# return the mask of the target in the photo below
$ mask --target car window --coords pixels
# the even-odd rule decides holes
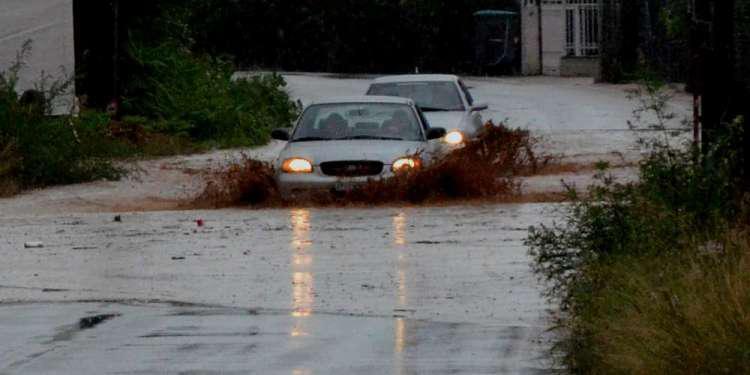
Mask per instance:
[[[389,140],[418,141],[424,140],[424,136],[418,120],[412,107],[404,104],[366,103],[349,103],[347,104],[324,104],[311,106],[304,112],[292,137],[292,142],[358,139]]]
[[[413,82],[391,83],[377,83],[372,85],[368,91],[368,95],[396,96],[412,99],[423,110],[427,112],[432,111],[461,111],[465,110],[464,106],[457,87],[455,83],[451,81],[446,81],[442,82]]]
[[[459,81],[459,84],[462,90],[463,91],[469,105],[471,106],[474,104],[474,100],[468,88],[464,83],[463,81]]]

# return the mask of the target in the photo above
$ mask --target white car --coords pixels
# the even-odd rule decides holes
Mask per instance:
[[[417,75],[386,76],[375,80],[368,89],[367,95],[391,96],[411,98],[424,113],[430,125],[447,129],[447,134],[444,140],[448,145],[457,146],[462,144],[465,140],[476,136],[483,125],[481,111],[488,109],[488,104],[475,102],[467,87],[460,78],[454,75]]]
[[[447,132],[442,128],[430,128],[419,109],[412,100],[395,97],[363,96],[329,100],[312,104],[305,109],[291,133],[284,129],[274,130],[271,136],[275,139],[288,142],[279,155],[275,163],[277,183],[283,197],[288,198],[311,191],[331,191],[346,190],[374,179],[388,178],[399,172],[422,167],[430,162],[430,140],[443,138]]]

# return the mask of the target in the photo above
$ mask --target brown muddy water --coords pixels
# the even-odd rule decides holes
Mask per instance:
[[[307,194],[302,198],[282,199],[274,178],[275,171],[271,163],[246,157],[221,170],[213,172],[204,191],[187,206],[195,208],[217,208],[249,205],[257,208],[327,206],[419,204],[439,205],[460,202],[517,202],[523,199],[520,195],[520,185],[516,177],[534,175],[541,166],[548,167],[551,158],[537,156],[534,151],[535,141],[528,131],[509,128],[503,125],[495,125],[490,122],[486,124],[477,138],[467,142],[465,146],[439,158],[427,167],[401,174],[385,180],[375,180],[349,191],[336,194],[321,193]],[[560,201],[561,194],[550,194],[543,196],[525,197],[533,201],[540,200]]]

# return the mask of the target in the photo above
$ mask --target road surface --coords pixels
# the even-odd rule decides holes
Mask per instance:
[[[479,207],[343,209],[239,210],[123,214],[117,223],[111,213],[14,218],[0,217],[0,296],[3,302],[0,313],[0,373],[70,374],[93,373],[130,374],[153,373],[371,374],[455,373],[460,374],[541,373],[547,366],[546,310],[550,308],[542,297],[522,243],[528,226],[546,220],[544,205],[511,205]],[[92,328],[81,330],[79,319],[106,314],[117,315]],[[43,241],[44,248],[24,249],[24,242]],[[198,217],[205,221],[203,228],[194,223]]]

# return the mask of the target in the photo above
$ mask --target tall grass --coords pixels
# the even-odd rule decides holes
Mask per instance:
[[[594,267],[591,271],[606,276],[607,280],[597,291],[577,329],[592,332],[586,349],[588,364],[578,367],[588,373],[691,374],[750,374],[750,239],[747,232],[733,232],[711,244],[710,249],[698,244],[689,245],[678,249],[679,255],[619,259],[615,262]]]
[[[572,203],[561,208],[564,219],[554,225],[531,228],[527,243],[530,247],[535,269],[548,283],[548,296],[560,302],[563,311],[557,322],[562,331],[557,346],[566,367],[574,374],[633,373],[649,374],[748,373],[748,349],[750,345],[748,270],[748,224],[743,224],[745,208],[735,172],[746,165],[741,150],[743,134],[742,118],[727,126],[727,132],[713,148],[700,151],[689,147],[675,148],[665,139],[645,143],[652,151],[640,164],[640,179],[637,183],[620,184],[603,171],[598,175],[599,183],[583,194],[571,190]],[[648,109],[661,111],[667,102],[660,100],[643,102]],[[657,123],[657,130],[669,131]]]

